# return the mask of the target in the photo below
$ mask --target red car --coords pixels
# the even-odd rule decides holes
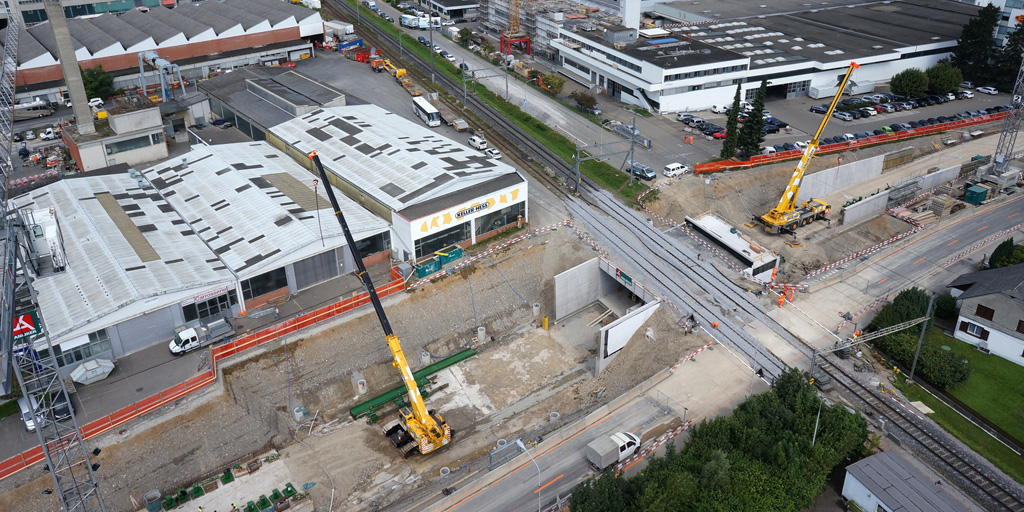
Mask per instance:
[[[725,139],[727,136],[727,130],[724,129],[718,132],[717,132],[712,135],[715,139]]]

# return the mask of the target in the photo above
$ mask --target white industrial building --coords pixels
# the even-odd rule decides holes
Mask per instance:
[[[841,495],[864,511],[895,512],[914,512],[918,511],[941,512],[966,512],[967,509],[955,500],[939,486],[894,452],[885,451],[860,460],[847,467]]]
[[[706,109],[716,104],[730,104],[739,83],[749,101],[764,78],[770,82],[769,97],[788,98],[805,95],[825,96],[832,91],[852,60],[862,65],[853,76],[852,92],[867,92],[877,82],[887,82],[893,74],[912,67],[926,69],[952,53],[964,24],[977,13],[977,6],[937,0],[907,0],[866,4],[843,0],[815,9],[794,0],[785,0],[767,5],[754,2],[702,4],[687,2],[658,3],[652,8],[659,21],[659,28],[637,30],[637,25],[617,26],[585,20],[566,21],[552,45],[558,50],[561,71],[574,80],[599,89],[621,101],[662,113]]]
[[[528,218],[528,182],[511,166],[441,135],[421,124],[407,120],[375,105],[323,108],[270,128],[266,136],[268,141],[312,168],[307,155],[316,150],[336,187],[391,224],[391,239],[394,258],[400,260],[418,260],[452,244],[466,246],[477,243]]]
[[[84,361],[97,358],[115,359],[171,338],[178,327],[241,314],[245,310],[356,269],[322,185],[314,190],[310,173],[263,141],[215,146],[194,146],[186,156],[139,171],[126,166],[77,175],[13,199],[27,214],[38,257],[33,287],[62,372],[68,373]],[[339,193],[342,208],[365,261],[371,263],[388,258],[387,223]]]

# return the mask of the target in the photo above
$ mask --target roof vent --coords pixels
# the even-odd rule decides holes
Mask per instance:
[[[938,36],[933,36],[929,39],[934,40],[939,40],[942,38]]]
[[[875,49],[883,49],[883,46],[881,45],[873,45],[872,48]]]
[[[187,158],[182,157],[182,167],[184,168],[188,168],[188,165]]]

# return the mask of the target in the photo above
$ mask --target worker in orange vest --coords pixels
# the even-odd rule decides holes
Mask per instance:
[[[784,302],[785,300],[785,296],[782,294],[780,294],[778,300],[778,305],[780,308],[783,307]]]

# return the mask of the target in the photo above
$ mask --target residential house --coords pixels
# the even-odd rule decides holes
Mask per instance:
[[[955,338],[976,346],[981,350],[992,353],[1024,366],[1024,263],[962,275],[948,285],[953,296],[957,298],[960,309],[955,331]]]

